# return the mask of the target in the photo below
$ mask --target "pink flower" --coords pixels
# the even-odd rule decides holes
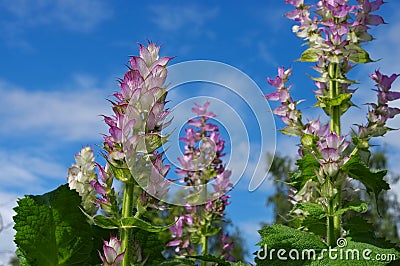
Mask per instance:
[[[124,256],[124,252],[121,251],[121,241],[116,237],[111,237],[109,241],[104,241],[103,249],[103,253],[102,255],[99,251],[99,255],[103,263],[101,264],[104,266],[117,266],[122,265],[122,263]]]
[[[195,113],[200,116],[211,118],[215,117],[215,114],[212,112],[207,110],[210,104],[209,102],[205,102],[204,105],[200,105],[196,103],[194,104],[197,106],[192,108],[192,112]]]

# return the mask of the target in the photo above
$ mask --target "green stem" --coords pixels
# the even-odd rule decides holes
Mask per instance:
[[[134,186],[133,184],[125,183],[123,199],[122,208],[122,218],[125,218],[132,217],[133,213],[133,198]],[[120,229],[121,237],[121,250],[125,251],[124,257],[122,265],[125,266],[130,266],[130,248],[131,234],[131,230],[127,228],[122,228]]]
[[[202,256],[206,256],[208,253],[208,238],[206,235],[202,235],[201,238],[201,243],[202,247],[201,250],[201,254]],[[208,177],[207,175],[203,175],[203,181],[202,179],[203,187],[203,200],[206,201],[207,201],[207,189]],[[202,213],[202,218],[204,222],[203,225],[206,229],[208,228],[209,223],[210,222],[206,221],[206,213],[205,204],[203,204]],[[202,261],[201,265],[204,266],[206,266],[208,262]],[[202,230],[203,232],[207,230],[205,230]]]
[[[330,186],[330,191],[328,199],[328,206],[327,229],[327,244],[330,246],[335,246],[337,240],[340,236],[341,228],[341,217],[333,215],[338,208],[340,208],[341,200],[341,184],[335,184],[335,180],[330,180],[327,182],[332,182],[333,186]],[[330,63],[328,68],[329,80],[329,95],[331,99],[338,97],[340,93],[339,88],[339,83],[336,81],[339,77],[340,72],[338,63]],[[340,117],[341,115],[340,110],[340,106],[330,106],[330,130],[340,136],[340,123],[341,125]],[[336,196],[334,191],[332,191],[337,189]]]
[[[336,239],[335,238],[335,229],[333,211],[333,206],[332,201],[329,201],[328,204],[328,208],[327,227],[327,242],[328,246],[332,247],[335,246]]]
[[[339,67],[337,63],[330,63],[329,66],[329,79],[330,77],[329,86],[329,91],[330,97],[331,99],[335,98],[340,95],[339,94],[339,82],[338,84],[337,79],[339,76]],[[340,135],[340,106],[330,106],[331,110],[330,128],[331,132],[335,132],[338,135]]]
[[[201,255],[205,256],[206,254],[207,256],[208,250],[208,237],[206,236],[202,236],[201,240],[202,246]]]
[[[335,207],[334,200],[328,200],[328,207],[327,228],[327,244],[331,247],[332,247],[336,246],[336,242],[339,237],[340,237],[341,229],[341,217],[337,215],[334,215],[335,210],[336,208]],[[340,194],[336,196],[340,198]]]
[[[351,157],[355,157],[353,156],[357,155],[358,151],[358,147],[355,147],[349,156]]]

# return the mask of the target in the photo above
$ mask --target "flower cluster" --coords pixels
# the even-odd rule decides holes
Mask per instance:
[[[112,186],[113,180],[104,168],[104,167],[95,162],[94,151],[89,147],[84,147],[75,157],[76,162],[68,171],[68,177],[67,181],[70,189],[74,189],[78,192],[82,199],[82,205],[87,214],[92,215],[96,214],[99,206],[100,208],[107,213],[114,213],[118,212],[118,208],[116,204],[111,204],[116,201],[114,189]],[[97,168],[100,178],[100,182],[99,180],[95,168]]]
[[[293,31],[299,37],[309,42],[310,47],[322,54],[323,53],[329,56],[331,62],[338,62],[344,57],[348,57],[356,48],[352,45],[358,45],[362,42],[372,41],[373,37],[368,33],[370,26],[376,26],[384,23],[382,17],[370,13],[379,9],[384,0],[378,0],[371,2],[368,0],[363,0],[357,5],[350,5],[348,0],[320,0],[315,6],[308,4],[304,4],[304,0],[285,0],[286,3],[295,6],[295,10],[287,13],[286,17],[296,21],[298,25],[293,26]],[[317,16],[310,17],[314,9]]]
[[[210,123],[208,120],[215,117],[214,113],[208,110],[210,104],[208,101],[203,105],[196,104],[192,110],[199,118],[189,120],[187,125],[192,126],[185,130],[185,136],[179,139],[185,143],[184,156],[178,159],[182,166],[176,172],[183,177],[181,181],[187,185],[188,189],[192,189],[195,195],[204,192],[205,187],[210,181],[214,190],[213,195],[216,200],[208,200],[205,204],[194,206],[188,203],[184,208],[181,215],[175,217],[176,224],[170,228],[171,234],[173,240],[166,245],[175,247],[175,252],[181,254],[193,254],[196,250],[197,245],[207,245],[205,236],[209,236],[217,234],[219,230],[215,227],[214,223],[221,221],[224,216],[225,207],[230,204],[229,200],[230,196],[225,195],[232,187],[230,180],[231,171],[226,170],[222,162],[225,141],[220,136],[219,129],[217,125]],[[225,249],[224,257],[230,258],[229,253],[231,245],[224,243]]]
[[[316,154],[316,157],[319,162],[321,166],[320,171],[317,176],[322,177],[334,177],[338,174],[340,167],[350,158],[347,156],[342,155],[344,151],[348,146],[351,142],[345,141],[345,136],[339,136],[334,132],[332,132],[320,139],[317,143],[318,154]],[[324,178],[320,178],[323,180]]]
[[[322,75],[318,78],[314,78],[315,84],[318,88],[315,92],[318,100],[318,106],[323,107],[325,111],[329,116],[331,111],[327,106],[330,100],[340,94],[343,94],[340,107],[340,112],[343,113],[352,105],[350,99],[355,90],[350,90],[349,86],[355,82],[347,79],[346,74],[354,67],[351,63],[365,63],[373,61],[369,58],[368,54],[361,46],[361,44],[372,40],[372,36],[368,32],[371,26],[375,26],[385,23],[381,16],[372,14],[371,13],[379,9],[384,2],[382,0],[378,0],[371,2],[368,0],[360,0],[357,5],[350,5],[348,0],[321,0],[315,5],[304,4],[304,0],[286,0],[286,3],[294,5],[296,9],[286,14],[287,17],[296,21],[299,24],[292,27],[297,36],[307,41],[309,48],[303,52],[300,60],[308,62],[317,62],[314,69]],[[337,91],[333,92],[332,83],[336,81]],[[312,19],[311,15],[313,10],[316,14]]]
[[[399,74],[392,74],[390,77],[381,73],[378,69],[374,74],[369,75],[376,83],[376,90],[378,99],[377,103],[371,103],[367,104],[372,107],[368,112],[368,124],[365,126],[359,126],[358,135],[358,142],[362,148],[362,144],[367,142],[371,137],[375,137],[382,136],[392,129],[386,127],[386,123],[389,119],[393,118],[400,113],[400,109],[398,108],[388,106],[388,102],[396,100],[400,98],[400,92],[391,91],[391,87],[393,82],[400,76]]]
[[[93,203],[97,198],[97,193],[91,184],[97,177],[95,170],[95,159],[93,150],[89,147],[83,147],[79,153],[75,155],[76,164],[73,164],[68,170],[68,176],[67,181],[70,189],[76,190],[82,198],[82,205],[85,211],[93,215],[97,212],[97,206]]]
[[[282,120],[287,126],[283,129],[281,131],[287,134],[297,136],[301,134],[303,127],[301,120],[301,112],[297,109],[297,105],[302,101],[294,101],[290,95],[289,90],[292,86],[285,86],[291,73],[291,68],[286,70],[283,66],[282,68],[278,68],[278,74],[275,79],[267,78],[268,83],[272,86],[276,88],[276,91],[265,96],[266,100],[280,101],[281,105],[273,110],[273,113],[281,118]]]
[[[100,179],[98,178],[91,180],[90,183],[97,193],[97,197],[94,201],[94,204],[100,207],[105,213],[112,214],[117,214],[119,210],[118,206],[116,202],[117,201],[115,191],[113,187],[113,180],[112,176],[109,172],[108,165],[105,167],[97,163],[96,164]]]
[[[214,113],[207,110],[210,104],[208,101],[203,105],[196,104],[196,107],[192,108],[192,112],[199,116],[199,118],[189,120],[187,125],[192,126],[185,130],[185,136],[179,139],[185,143],[184,150],[184,156],[178,159],[181,165],[177,172],[180,175],[184,177],[181,181],[187,185],[196,188],[196,186],[206,185],[211,180],[215,180],[214,189],[222,195],[226,193],[232,185],[229,181],[230,171],[225,169],[221,159],[225,154],[223,153],[225,142],[220,136],[218,125],[208,122],[209,119],[215,117]]]
[[[104,135],[104,148],[109,155],[108,162],[113,166],[121,168],[128,168],[135,171],[135,181],[130,174],[116,177],[123,182],[137,182],[145,189],[141,198],[144,202],[151,201],[155,198],[161,199],[167,191],[168,182],[163,180],[169,169],[169,165],[163,165],[163,154],[156,150],[166,141],[166,137],[162,136],[160,132],[162,128],[168,126],[169,122],[165,122],[169,112],[165,107],[166,89],[164,85],[167,75],[166,66],[171,59],[170,57],[158,57],[160,47],[150,42],[147,47],[140,45],[140,56],[133,56],[129,61],[129,69],[120,81],[120,91],[113,94],[117,101],[112,101],[114,116],[104,116],[104,120],[109,127],[109,135]]]
[[[104,241],[103,250],[104,255],[99,252],[99,255],[102,261],[102,266],[118,266],[122,265],[122,263],[124,256],[125,252],[121,250],[121,240],[120,240],[116,237],[110,237],[110,241]]]
[[[170,57],[159,57],[158,53],[160,48],[153,43],[149,43],[148,48],[140,44],[140,56],[134,56],[129,60],[130,68],[120,81],[120,91],[115,93],[116,102],[112,101],[114,114],[112,117],[104,116],[105,121],[109,127],[110,136],[104,136],[104,144],[105,150],[109,152],[111,159],[120,160],[125,157],[124,151],[122,145],[126,143],[130,137],[130,144],[136,142],[136,138],[143,137],[144,133],[159,132],[165,119],[170,112],[164,110],[166,91],[163,85],[166,79],[167,73],[166,66],[171,59]]]
[[[185,252],[187,254],[193,254],[194,250],[193,243],[191,246],[190,239],[190,235],[183,230],[190,228],[189,227],[193,226],[193,216],[190,214],[183,214],[175,217],[175,223],[171,228],[170,226],[171,235],[174,240],[169,241],[167,244],[168,247],[175,247],[174,251],[178,254],[181,254]],[[186,211],[189,212],[193,209],[197,209],[198,208],[187,205],[185,208]]]
[[[229,261],[236,261],[236,259],[229,253],[233,250],[234,246],[235,246],[233,241],[231,241],[228,234],[222,234],[221,236],[222,250],[222,254],[221,254],[223,258]]]

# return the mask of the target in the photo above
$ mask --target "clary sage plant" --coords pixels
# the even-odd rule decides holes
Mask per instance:
[[[389,102],[400,98],[400,92],[391,91],[392,84],[399,75],[395,74],[388,76],[377,70],[369,76],[376,82],[377,103],[367,103],[369,107],[366,123],[357,125],[348,135],[342,134],[341,123],[347,110],[356,105],[351,101],[356,90],[350,87],[359,82],[348,79],[347,75],[356,65],[373,62],[368,53],[363,47],[365,43],[373,40],[373,36],[369,33],[370,28],[385,23],[382,17],[373,13],[385,3],[381,0],[372,1],[366,0],[353,1],[343,0],[322,0],[313,5],[301,0],[285,0],[296,9],[287,13],[286,17],[295,21],[292,30],[299,38],[303,39],[307,48],[302,54],[299,61],[316,63],[314,68],[320,75],[312,78],[316,87],[314,91],[316,99],[315,108],[322,108],[328,119],[326,124],[319,118],[305,122],[299,107],[303,100],[294,100],[290,94],[291,85],[286,85],[293,69],[279,68],[277,77],[273,79],[268,78],[268,83],[277,90],[266,95],[266,99],[280,102],[280,106],[272,111],[287,125],[280,131],[284,134],[300,137],[300,143],[298,151],[297,170],[291,173],[290,184],[292,193],[290,201],[294,206],[291,213],[293,218],[290,222],[298,231],[281,226],[266,227],[261,230],[262,240],[259,246],[271,248],[278,246],[296,249],[300,252],[308,247],[318,251],[328,248],[344,247],[340,241],[357,241],[356,232],[347,228],[370,228],[366,221],[356,218],[344,225],[342,217],[346,212],[355,212],[362,213],[368,211],[368,202],[352,199],[342,195],[350,182],[362,184],[373,199],[377,199],[379,192],[390,189],[384,178],[387,170],[371,171],[368,166],[370,142],[373,138],[382,136],[392,129],[386,126],[387,121],[400,113],[400,108],[389,107]],[[260,265],[268,265],[274,258],[266,256],[258,258]],[[286,236],[295,242],[293,238],[304,237],[302,241],[282,244]],[[361,251],[367,246],[354,242],[348,245]],[[327,265],[339,265],[341,261],[331,262],[327,256],[321,255]],[[368,232],[370,240],[369,244],[374,243],[372,232]],[[366,93],[365,89],[360,89],[357,93]],[[389,252],[375,249],[374,252]],[[306,260],[303,256],[296,260]],[[391,250],[395,255],[399,252]]]
[[[176,172],[179,177],[171,181],[166,178],[171,166],[165,163],[164,148],[168,135],[162,134],[170,123],[167,102],[167,65],[172,58],[159,56],[160,47],[149,41],[148,46],[139,45],[139,56],[130,57],[127,73],[119,80],[119,88],[111,100],[113,115],[103,117],[108,127],[101,150],[104,163],[96,162],[94,149],[85,146],[75,157],[75,163],[68,171],[67,184],[43,195],[25,197],[19,200],[14,218],[16,231],[15,240],[20,265],[114,265],[245,265],[232,256],[233,242],[221,226],[230,197],[225,194],[232,188],[230,170],[226,169],[223,161],[225,142],[213,120],[215,114],[209,110],[209,103],[197,103],[192,110],[197,117],[189,121],[181,140],[184,144],[183,156],[178,159],[180,164]],[[350,182],[363,187],[375,201],[381,191],[390,189],[385,179],[386,170],[373,171],[368,166],[371,139],[383,136],[392,129],[387,126],[388,121],[400,113],[399,108],[389,106],[390,102],[400,98],[400,92],[391,90],[398,74],[386,75],[377,70],[369,76],[376,84],[377,102],[368,103],[367,121],[362,122],[346,135],[342,131],[341,124],[347,110],[356,105],[352,101],[356,81],[348,79],[348,73],[358,64],[373,62],[362,44],[373,40],[369,28],[385,23],[383,18],[374,13],[385,3],[381,0],[322,0],[313,5],[300,0],[285,0],[295,8],[285,16],[295,21],[292,31],[304,41],[306,48],[298,61],[316,63],[314,69],[320,74],[313,78],[316,86],[314,108],[321,108],[327,116],[305,121],[299,108],[303,100],[294,100],[290,94],[291,86],[287,84],[293,69],[279,68],[277,77],[267,80],[276,90],[265,96],[267,100],[281,103],[272,112],[286,124],[281,133],[299,137],[297,170],[290,173],[291,199],[292,206],[290,226],[277,225],[265,226],[261,231],[260,249],[255,252],[257,265],[340,265],[352,255],[352,261],[361,265],[384,265],[386,261],[373,260],[372,255],[384,255],[398,262],[400,255],[398,247],[374,236],[372,226],[362,219],[362,214],[369,208],[368,201],[355,200],[344,193]],[[171,206],[165,203],[167,192],[175,181],[191,191],[184,206]],[[209,248],[210,239],[218,235],[221,248],[218,252]],[[202,205],[196,204],[196,198],[206,199]],[[364,257],[366,249],[370,259]],[[356,92],[366,93],[365,88]],[[332,258],[333,250],[337,256]]]
[[[149,41],[148,46],[140,45],[140,55],[131,57],[127,72],[119,81],[119,91],[113,94],[112,104],[113,116],[102,115],[109,128],[108,133],[103,136],[102,156],[106,165],[96,162],[94,150],[85,146],[75,157],[75,163],[68,171],[67,184],[42,196],[28,196],[20,200],[15,215],[17,252],[21,265],[130,265],[174,265],[178,264],[191,265],[200,261],[206,266],[205,260],[214,261],[235,260],[229,253],[233,247],[233,243],[225,231],[221,236],[221,252],[210,255],[208,246],[209,238],[221,232],[220,226],[223,221],[225,206],[229,204],[229,196],[225,195],[232,187],[229,179],[231,172],[225,169],[222,159],[225,140],[221,138],[218,127],[207,120],[216,116],[208,110],[209,102],[203,105],[197,104],[192,111],[199,117],[189,121],[185,136],[181,139],[185,144],[184,156],[178,159],[181,165],[177,172],[181,179],[177,181],[165,179],[171,167],[164,162],[164,153],[162,146],[166,143],[168,135],[160,134],[171,122],[168,117],[170,111],[165,107],[167,92],[165,83],[167,75],[167,65],[172,57],[159,57],[159,47]],[[170,182],[180,182],[190,189],[189,197],[204,192],[203,198],[208,198],[207,188],[196,191],[197,187],[207,184],[211,181],[215,181],[212,185],[214,191],[210,194],[213,199],[198,207],[195,199],[187,198],[186,206],[170,206],[163,201],[169,189]],[[175,247],[177,259],[173,257],[168,260],[163,256],[164,248]],[[181,212],[170,221],[162,218],[167,213],[176,213]]]

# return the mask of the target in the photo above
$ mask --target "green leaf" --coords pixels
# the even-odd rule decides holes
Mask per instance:
[[[315,250],[316,254],[327,247],[321,240],[320,238],[312,233],[308,233],[279,224],[276,224],[271,226],[267,226],[259,230],[261,237],[261,241],[257,245],[262,248],[256,252],[257,257],[256,258],[257,265],[307,265],[307,262],[303,260],[295,260],[291,261],[285,260],[280,261],[276,255],[276,251],[280,249],[284,249],[287,257],[289,252],[289,251],[295,249],[301,254],[303,250],[306,252],[311,249]],[[271,251],[272,249],[276,250],[274,256],[270,257]]]
[[[220,266],[229,266],[232,264],[224,259],[213,256],[209,254],[206,255],[190,256],[186,256],[188,257],[200,260],[200,261],[209,262],[215,262]]]
[[[150,224],[150,223],[139,218],[133,217],[124,218],[120,219],[112,217],[108,217],[101,215],[97,215],[92,218],[95,224],[100,227],[103,228],[108,229],[131,228],[139,228],[148,232],[160,232],[168,229],[175,224],[175,222],[169,225],[161,226],[157,226]]]
[[[386,170],[380,170],[372,171],[362,162],[358,156],[354,156],[349,159],[341,168],[342,170],[347,171],[348,175],[352,178],[358,180],[363,183],[366,188],[368,193],[373,193],[377,200],[379,193],[383,190],[389,190],[390,188],[389,184],[384,180],[384,178],[387,172]]]
[[[257,245],[262,247],[267,244],[271,248],[293,248],[301,250],[304,249],[313,248],[317,250],[321,250],[327,247],[321,240],[320,238],[312,233],[308,233],[286,226],[279,224],[275,224],[271,226],[266,226],[258,231],[261,236],[261,241]]]
[[[161,262],[154,264],[150,264],[153,266],[192,266],[194,265],[194,261],[189,259],[182,258],[178,258],[176,259],[172,259]]]
[[[292,136],[297,136],[301,135],[301,130],[299,128],[291,126],[286,126],[286,127],[280,130],[279,131],[283,134],[289,135]]]
[[[294,210],[300,209],[306,213],[306,215],[310,215],[318,219],[320,219],[326,217],[327,214],[322,205],[315,203],[307,202],[303,202],[305,203],[299,203],[295,206]]]
[[[107,217],[102,215],[97,215],[93,217],[93,222],[98,226],[105,229],[118,229],[120,226],[119,220],[115,218],[111,217]]]
[[[298,209],[302,210],[304,213],[304,215],[296,215],[294,219],[296,223],[299,227],[303,227],[308,229],[308,231],[312,232],[317,235],[322,236],[326,236],[326,219],[327,213],[325,209],[319,204],[307,202],[302,203],[298,203],[293,210],[294,211]]]
[[[18,206],[13,209],[17,212],[14,218],[15,224],[14,229],[16,230],[15,241],[19,251],[19,255],[22,265],[92,265],[100,262],[98,255],[93,258],[93,249],[100,249],[101,243],[99,241],[100,246],[94,246],[93,236],[94,232],[93,227],[87,222],[85,217],[79,208],[81,202],[81,198],[76,191],[69,190],[68,185],[64,185],[51,192],[38,196],[34,196],[30,195],[18,200]]]
[[[131,231],[133,232],[134,238],[135,243],[140,243],[142,257],[147,260],[145,265],[157,265],[166,260],[162,254],[165,248],[165,239],[158,233],[151,233],[138,228]]]
[[[130,171],[126,166],[120,166],[115,163],[111,162],[106,158],[108,164],[115,178],[120,181],[125,183],[127,182],[131,183],[135,181],[134,180]]]
[[[205,255],[189,256],[186,257],[197,259],[204,262],[213,262],[218,263],[215,265],[222,266],[244,266],[249,265],[242,262],[231,262],[226,260],[222,258],[217,257],[209,254]]]
[[[162,226],[157,226],[150,224],[150,223],[139,218],[131,217],[127,218],[125,218],[121,219],[121,227],[124,228],[139,228],[145,231],[150,232],[160,232],[168,229],[176,223],[176,222],[173,223],[168,225]]]
[[[16,255],[18,259],[18,265],[21,266],[29,266],[29,264],[26,259],[22,251],[18,248],[16,251]]]
[[[339,106],[343,104],[343,103],[347,103],[351,98],[353,96],[349,93],[345,93],[347,94],[341,94],[338,96],[334,98],[331,98],[327,96],[317,96],[317,98],[320,102],[320,107],[330,107]]]
[[[345,78],[339,78],[333,79],[331,80],[336,81],[342,84],[358,84],[360,83],[354,80],[350,80],[344,77]]]
[[[343,224],[343,228],[347,231],[347,235],[351,237],[353,241],[367,243],[378,247],[387,249],[388,248],[394,248],[397,246],[393,243],[392,243],[381,237],[377,237],[375,234],[375,229],[373,225],[365,220],[360,216],[353,216],[346,220],[347,221]]]
[[[321,49],[309,48],[303,52],[299,60],[299,61],[306,62],[317,62],[321,53]]]
[[[137,141],[138,145],[136,149],[137,152],[142,152],[146,154],[150,154],[152,153],[168,141],[167,140],[168,136],[161,136],[160,134],[156,133],[146,133],[146,134],[139,137]]]
[[[366,63],[373,62],[370,57],[368,53],[364,49],[359,46],[355,44],[351,44],[346,47],[346,48],[349,52],[349,61],[353,63]]]
[[[207,228],[203,234],[205,236],[213,236],[217,234],[221,231],[222,228],[220,227],[210,227],[212,228]]]
[[[309,134],[303,134],[300,141],[303,146],[311,146],[313,145],[315,140],[316,140],[316,136]]]
[[[301,159],[297,160],[296,164],[298,167],[298,172],[294,172],[290,173],[291,177],[290,180],[292,185],[299,191],[305,185],[307,181],[311,179],[312,180],[317,181],[316,178],[315,171],[319,170],[320,165],[313,155],[309,154],[305,154]]]
[[[347,212],[348,211],[353,211],[361,213],[365,213],[368,209],[368,204],[365,202],[359,200],[355,200],[355,201],[350,202],[347,204],[342,208],[338,210],[334,213],[334,216],[340,216]]]
[[[338,106],[340,106],[340,113],[343,114],[352,106],[356,106],[351,101],[352,94],[341,94],[335,98],[331,98],[327,96],[317,96],[318,102],[314,105],[320,107],[324,109],[324,110],[327,115],[332,115],[330,114],[331,110],[331,107]]]

